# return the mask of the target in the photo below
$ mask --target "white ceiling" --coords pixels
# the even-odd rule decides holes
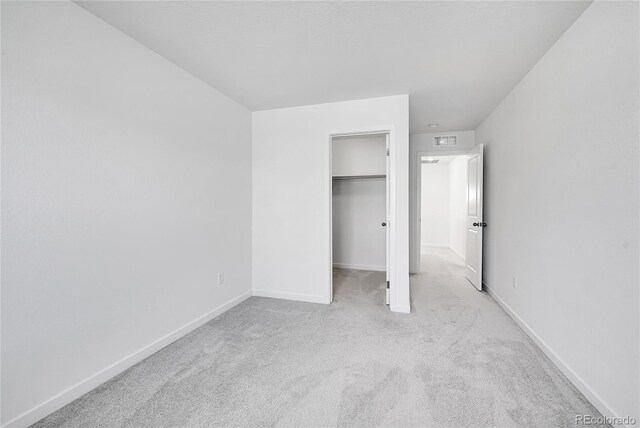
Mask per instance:
[[[189,72],[252,110],[258,110],[410,93],[411,133],[471,130],[478,125],[587,7],[590,3],[579,1],[465,2],[442,1],[426,2],[313,2],[115,1],[83,1],[78,4]],[[428,128],[428,123],[439,123],[438,129]]]

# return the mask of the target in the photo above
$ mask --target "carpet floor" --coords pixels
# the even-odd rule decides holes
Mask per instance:
[[[257,297],[252,297],[34,425],[38,427],[120,427],[297,426],[400,426],[459,427],[467,426],[532,427],[574,427],[576,415],[601,415],[486,293],[477,292],[465,278],[463,262],[448,249],[430,249],[424,257],[423,268],[429,271],[411,277],[412,313],[408,315],[391,313],[384,304],[384,273],[349,270],[335,270],[334,301],[330,306]]]

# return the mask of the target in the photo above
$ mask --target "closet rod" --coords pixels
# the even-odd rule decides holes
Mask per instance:
[[[363,175],[343,176],[332,176],[333,180],[346,180],[367,179],[373,179],[386,178],[386,175],[382,174],[384,175]]]

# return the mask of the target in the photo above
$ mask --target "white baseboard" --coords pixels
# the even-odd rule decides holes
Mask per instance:
[[[253,296],[256,296],[274,298],[298,301],[314,303],[329,304],[328,298],[326,296],[307,294],[286,292],[261,289],[253,289]]]
[[[450,248],[454,253],[460,257],[460,258],[465,259],[465,256],[461,254],[452,247],[450,247]]]
[[[392,305],[389,309],[393,312],[409,314],[410,312],[410,305]]]
[[[461,254],[457,251],[450,245],[436,245],[426,244],[422,244],[421,247],[421,249],[435,248],[445,248],[449,249],[455,253],[457,255],[463,258],[464,258],[464,255]]]
[[[3,425],[4,428],[20,428],[29,426],[66,405],[110,379],[160,350],[223,313],[252,296],[251,289],[241,295],[223,304],[183,326],[107,367],[82,381],[72,386],[37,406],[25,412]]]
[[[518,325],[556,366],[588,400],[603,416],[610,418],[616,418],[620,417],[590,386],[567,365],[565,361],[552,350],[499,296],[483,281],[484,288],[493,299]],[[616,426],[624,426],[622,425],[613,425]]]
[[[333,263],[333,267],[335,268],[348,269],[360,270],[377,271],[386,271],[386,267],[384,266],[369,265],[353,264],[337,263]]]

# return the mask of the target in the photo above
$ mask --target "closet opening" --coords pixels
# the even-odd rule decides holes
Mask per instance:
[[[352,301],[360,299],[376,305],[390,305],[389,256],[390,219],[389,210],[389,133],[369,133],[368,134],[342,135],[333,136],[331,140],[331,164],[332,174],[331,193],[332,243],[331,247],[332,269],[332,300],[347,299]]]

